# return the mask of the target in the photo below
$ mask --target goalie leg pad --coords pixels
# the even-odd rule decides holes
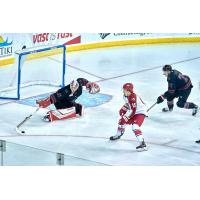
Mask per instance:
[[[75,107],[71,107],[71,108],[62,109],[58,110],[52,110],[48,112],[50,121],[52,122],[58,120],[63,120],[73,118],[77,117],[76,116],[76,114]]]

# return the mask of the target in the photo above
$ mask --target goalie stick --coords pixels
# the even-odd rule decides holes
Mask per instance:
[[[25,134],[25,131],[19,129],[22,125],[32,117],[40,108],[39,106],[33,113],[28,116],[21,122],[17,125],[15,129],[17,133],[21,134]]]

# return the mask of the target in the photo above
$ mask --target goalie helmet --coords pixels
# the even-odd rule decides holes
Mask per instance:
[[[123,89],[130,92],[133,92],[134,87],[132,83],[126,83],[123,85]]]
[[[162,69],[164,71],[172,71],[172,66],[170,65],[164,65]]]
[[[70,88],[72,91],[76,91],[78,89],[79,85],[78,81],[74,80],[70,83]]]

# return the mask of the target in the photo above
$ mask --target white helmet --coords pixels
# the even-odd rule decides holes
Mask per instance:
[[[77,80],[73,80],[70,84],[70,88],[72,91],[73,92],[74,92],[78,89],[79,85],[78,81]]]

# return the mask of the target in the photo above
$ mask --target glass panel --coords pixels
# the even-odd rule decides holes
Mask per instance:
[[[7,166],[54,166],[58,165],[73,166],[106,166],[106,164],[96,161],[85,158],[78,157],[71,155],[66,155],[58,153],[52,152],[31,147],[10,142],[6,142],[5,144],[5,148],[0,148],[0,160],[0,165]],[[0,144],[2,144],[1,141]]]
[[[8,142],[6,142],[6,152],[3,152],[3,165],[6,166],[53,166],[57,165],[56,162],[56,153],[45,151],[38,149],[26,146]]]

